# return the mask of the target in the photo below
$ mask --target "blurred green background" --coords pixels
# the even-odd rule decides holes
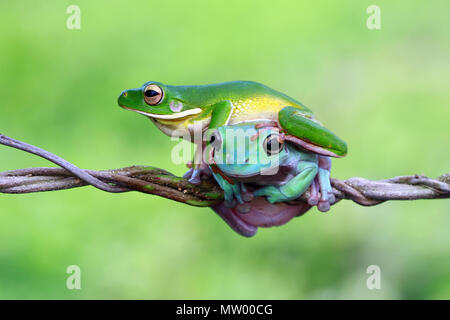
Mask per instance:
[[[343,179],[355,176],[376,179],[419,173],[434,177],[449,171],[450,69],[450,38],[447,1],[213,1],[2,1],[0,5],[0,132],[47,149],[84,168],[103,169],[139,164],[158,166],[181,175],[187,168],[170,163],[170,150],[175,144],[144,117],[118,108],[116,98],[123,89],[137,87],[151,79],[174,85],[211,83],[235,80],[256,80],[285,93],[307,104],[325,125],[349,143],[349,156],[334,161],[332,176]],[[0,298],[129,299],[156,298],[269,298],[304,299],[381,298],[414,299],[450,298],[450,201],[442,200],[391,202],[368,208],[343,200],[324,215],[315,209],[282,227],[261,230],[250,240],[233,233],[210,209],[192,207],[157,197],[137,193],[109,194],[89,187],[74,190],[24,195],[0,195]],[[0,171],[25,167],[50,166],[45,160],[0,145]],[[75,263],[82,271],[81,290],[66,290],[66,267]],[[71,3],[81,6],[81,30],[66,29],[66,9]],[[381,7],[381,30],[368,30],[366,8],[372,3]],[[378,265],[381,269],[381,290],[366,289],[367,266]]]

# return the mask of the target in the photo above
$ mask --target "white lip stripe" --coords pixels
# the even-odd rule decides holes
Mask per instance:
[[[125,107],[125,109],[139,113],[153,118],[160,119],[176,119],[185,117],[185,116],[198,114],[202,112],[202,109],[198,108],[192,109],[187,110],[182,112],[176,113],[169,115],[155,114],[149,113],[142,111],[129,108]]]

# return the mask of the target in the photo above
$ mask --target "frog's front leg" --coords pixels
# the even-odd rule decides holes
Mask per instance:
[[[183,177],[188,179],[190,183],[195,184],[199,184],[203,175],[209,174],[209,169],[204,160],[207,155],[205,155],[206,145],[202,140],[202,143],[196,143],[196,152],[195,152],[193,164],[191,169],[187,171]],[[227,124],[231,116],[233,110],[233,106],[231,102],[227,100],[225,100],[212,105],[207,108],[211,110],[211,119],[208,127],[209,131],[206,136],[210,139],[212,131],[219,127]],[[208,143],[212,143],[209,140]]]
[[[189,162],[187,165],[189,169],[183,176],[183,178],[187,178],[190,183],[195,185],[199,184],[204,177],[209,177],[211,174],[209,167],[204,160],[204,154],[206,151],[206,147],[205,149],[206,144],[202,142],[203,143],[196,144],[196,149],[193,162]]]
[[[319,156],[319,165],[318,180],[320,191],[321,196],[318,205],[318,209],[323,212],[325,212],[329,210],[331,204],[333,204],[336,200],[332,189],[330,181],[331,159],[328,157],[323,156]]]
[[[236,203],[235,198],[239,204],[243,204],[244,202],[241,195],[241,183],[222,174],[222,172],[215,165],[211,165],[211,170],[214,177],[217,182],[223,191],[224,193],[224,204],[228,207],[235,207]]]
[[[254,196],[265,196],[270,203],[293,200],[299,197],[306,191],[313,181],[318,171],[318,166],[316,161],[301,161],[297,166],[297,170],[298,174],[287,183],[279,187],[273,186],[267,186],[259,189],[254,192]]]
[[[330,205],[334,203],[336,199],[333,192],[330,181],[331,159],[328,157],[323,156],[319,156],[318,162],[319,168],[318,173],[314,181],[311,186],[311,194],[309,198],[308,203],[313,206],[317,204],[319,211],[324,212],[328,211],[330,209]]]

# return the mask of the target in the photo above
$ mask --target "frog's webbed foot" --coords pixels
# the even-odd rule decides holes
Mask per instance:
[[[210,168],[204,163],[198,166],[193,166],[191,162],[186,165],[189,169],[183,176],[183,178],[188,179],[189,183],[196,185],[197,185],[202,181],[200,180],[205,180],[209,178],[212,174]]]
[[[241,214],[245,214],[251,211],[251,206],[248,202],[252,201],[254,197],[253,193],[249,191],[248,190],[244,183],[241,183],[241,190],[240,194],[243,201],[243,203],[239,203],[237,204],[235,209]]]
[[[253,201],[253,193],[247,190],[247,188],[244,183],[238,182],[234,184],[226,184],[222,186],[224,193],[224,197],[225,201],[224,202],[225,206],[231,208],[235,208],[239,213],[244,214],[250,211],[250,207],[247,203]]]
[[[327,212],[332,204],[336,201],[331,185],[330,180],[331,160],[329,157],[319,156],[319,168],[318,173],[315,178],[310,188],[310,195],[307,203],[313,206],[317,205],[319,211],[323,212]]]
[[[210,169],[208,165],[205,161],[205,157],[204,155],[206,152],[205,144],[204,142],[198,143],[196,149],[193,161],[188,162],[186,166],[190,169],[183,175],[183,178],[188,179],[189,183],[196,185],[200,184],[201,180],[205,180],[209,178],[212,174]]]
[[[253,200],[253,194],[247,190],[247,188],[244,183],[223,176],[213,169],[213,175],[220,187],[223,191],[224,195],[224,199],[223,203],[226,207],[231,208],[236,208],[241,213],[245,213],[249,211],[249,207],[244,204]]]
[[[241,196],[243,201],[245,202],[249,202],[253,200],[253,193],[247,189],[246,185],[243,183],[241,183]]]

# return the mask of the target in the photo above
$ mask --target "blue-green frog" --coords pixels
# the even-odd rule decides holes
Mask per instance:
[[[312,206],[317,205],[320,211],[328,211],[331,204],[335,201],[330,182],[331,160],[327,157],[318,155],[305,150],[277,128],[265,123],[250,122],[228,126],[219,127],[210,137],[207,161],[214,177],[224,192],[224,202],[212,208],[235,230],[242,235],[249,236],[253,235],[260,226],[265,227],[284,224],[295,216],[302,214]],[[298,198],[310,188],[308,204],[293,205],[288,202]]]

